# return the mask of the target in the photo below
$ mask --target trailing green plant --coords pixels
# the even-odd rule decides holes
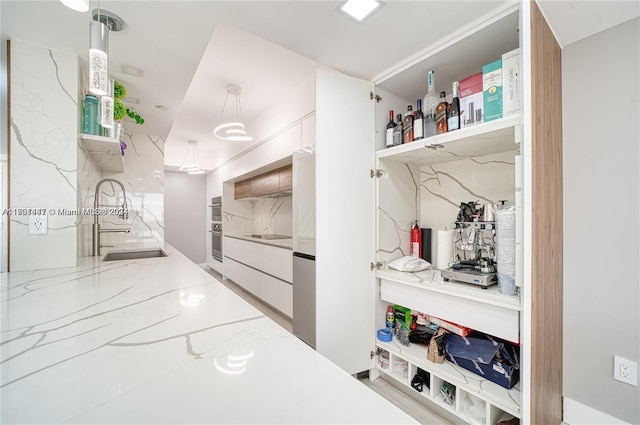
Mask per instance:
[[[134,120],[135,120],[136,124],[142,125],[144,123],[144,119],[136,112],[132,109],[128,108],[126,110],[126,115],[130,118]]]
[[[114,99],[117,100],[121,100],[125,98],[127,94],[127,92],[126,87],[117,81],[114,81]]]
[[[116,121],[120,121],[124,119],[127,115],[126,111],[127,109],[123,103],[119,100],[114,100],[114,120]]]
[[[127,117],[128,117],[135,121],[136,124],[141,125],[144,123],[144,119],[136,112],[131,108],[127,108],[122,101],[126,96],[127,92],[126,87],[121,83],[114,81],[114,121],[120,121]]]

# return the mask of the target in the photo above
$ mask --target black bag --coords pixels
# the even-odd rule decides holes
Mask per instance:
[[[417,325],[415,329],[413,329],[409,336],[409,341],[412,343],[420,343],[428,345],[430,341],[432,336],[436,333],[437,329],[434,330],[427,326],[421,325]]]

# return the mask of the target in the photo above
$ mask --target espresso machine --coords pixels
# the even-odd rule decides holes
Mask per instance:
[[[444,281],[457,281],[477,285],[485,289],[490,286],[498,283],[496,272],[495,207],[491,205],[480,205],[475,202],[461,203],[460,211],[455,221],[450,225],[454,232],[454,254],[450,267],[440,271]]]

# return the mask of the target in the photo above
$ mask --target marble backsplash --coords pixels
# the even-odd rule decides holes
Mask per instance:
[[[164,240],[164,138],[150,135],[125,133],[123,140],[127,145],[125,152],[123,173],[104,172],[96,176],[91,166],[83,167],[82,172],[87,174],[86,180],[90,185],[83,187],[82,208],[93,208],[96,185],[102,178],[114,179],[124,184],[128,209],[128,219],[123,219],[114,214],[99,217],[102,229],[129,229],[129,233],[103,233],[101,237],[103,245],[142,244],[161,244]],[[100,186],[99,205],[116,208],[123,204],[122,189],[114,182],[105,182]],[[81,255],[90,255],[91,249],[93,216],[84,216],[82,230],[84,242]]]
[[[30,235],[28,229],[29,215],[11,215],[10,220],[9,256],[11,271],[30,270],[45,268],[70,267],[76,266],[77,216],[49,213],[60,208],[76,208],[77,197],[78,91],[78,58],[73,55],[18,40],[12,39],[10,44],[11,60],[10,101],[11,115],[9,119],[10,134],[9,143],[10,192],[9,207],[44,209],[49,232],[44,235]]]
[[[448,228],[456,219],[461,202],[477,201],[481,204],[498,204],[502,199],[509,205],[515,204],[515,160],[513,151],[483,157],[462,159],[458,161],[420,167],[392,161],[382,162],[380,167],[386,172],[386,177],[379,180],[380,203],[378,210],[379,233],[378,238],[378,257],[380,261],[389,261],[409,254],[410,228],[413,220],[418,220],[421,228],[431,228],[434,232]]]

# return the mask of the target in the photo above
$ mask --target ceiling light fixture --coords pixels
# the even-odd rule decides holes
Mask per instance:
[[[348,0],[341,8],[341,10],[356,20],[356,21],[361,22],[375,10],[381,6],[380,2],[373,0]]]
[[[111,12],[101,10],[100,7],[92,12],[93,17],[90,23],[89,73],[89,91],[94,94],[100,96],[104,96],[109,92],[108,79],[108,61],[109,39],[109,31],[121,31],[124,27],[122,19]]]
[[[220,139],[227,141],[253,141],[252,137],[246,135],[245,125],[242,122],[242,110],[239,98],[242,90],[241,86],[234,84],[229,84],[226,86],[227,92],[219,118],[222,119],[225,108],[229,95],[235,96],[236,110],[236,120],[232,122],[228,122],[217,126],[214,130],[214,135]]]
[[[81,12],[87,12],[89,9],[89,0],[60,0],[61,3],[70,8],[76,11]]]
[[[183,159],[182,166],[178,169],[192,175],[200,174],[204,174],[206,172],[200,169],[199,165],[197,149],[197,141],[189,140],[187,148],[185,155]]]

